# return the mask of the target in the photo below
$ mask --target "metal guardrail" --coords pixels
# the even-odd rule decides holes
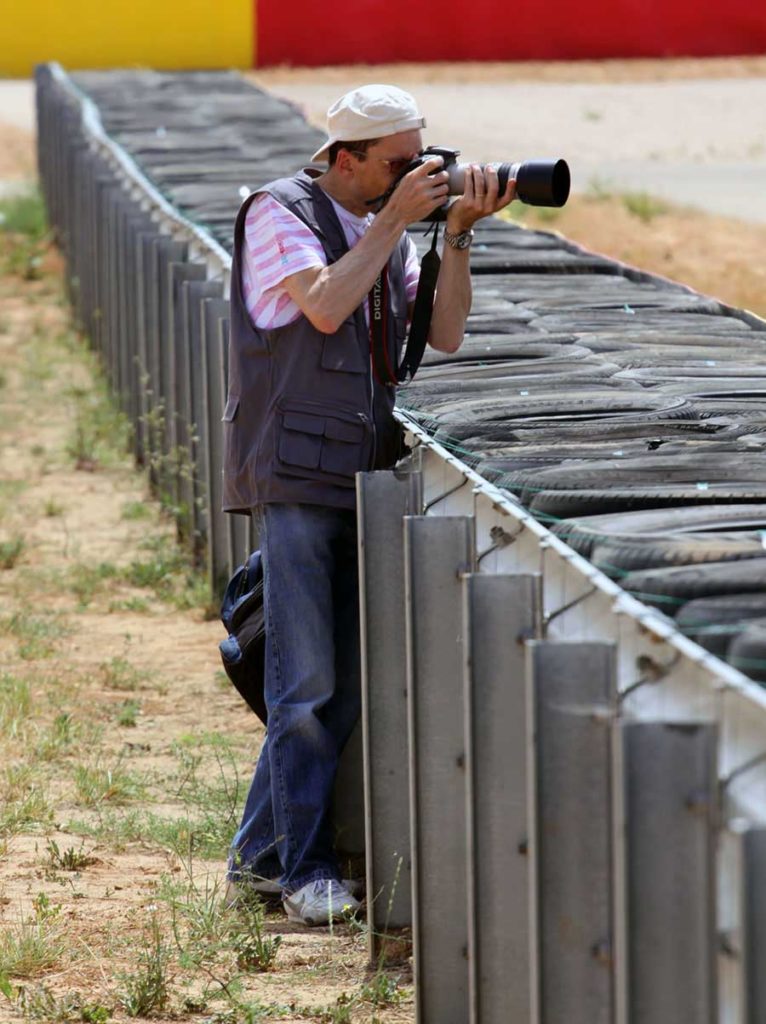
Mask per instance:
[[[358,480],[363,642],[364,809],[356,786],[360,753],[351,745],[340,786],[351,847],[363,823],[366,840],[371,953],[380,949],[385,930],[413,925],[418,1020],[424,1024],[576,1023],[663,1024],[749,1024],[766,1019],[761,963],[766,946],[766,743],[766,696],[761,688],[680,634],[669,619],[635,600],[400,412],[414,447],[409,460],[393,473],[361,474]],[[160,496],[174,508],[183,542],[205,564],[215,592],[255,542],[248,520],[220,513],[220,438],[226,372],[228,255],[205,230],[178,214],[102,127],[97,110],[58,66],[48,64],[37,71],[40,175],[52,223],[67,261],[68,290],[78,321],[104,359],[115,394],[136,426],[135,454]]]

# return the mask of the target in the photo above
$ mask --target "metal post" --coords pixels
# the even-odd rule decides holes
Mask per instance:
[[[717,1015],[714,826],[717,818],[716,733],[715,725],[635,722],[623,725],[626,779],[628,923],[629,959],[629,1024],[714,1024]]]
[[[746,1024],[763,1024],[766,1020],[766,974],[764,967],[766,952],[766,828],[758,827],[747,832],[744,837],[744,854],[745,888],[747,895],[745,930],[747,1006]]]
[[[548,641],[529,645],[529,698],[534,738],[534,770],[536,889],[539,970],[531,972],[539,979],[539,1021],[543,1024],[610,1024],[614,1019],[612,931],[613,926],[611,736],[616,709],[616,662],[614,645],[599,643],[563,643]]]
[[[465,736],[464,715],[462,575],[473,568],[473,521],[466,517],[424,516],[404,518],[408,715],[411,797],[411,839],[413,882],[413,930],[416,1012],[418,1024],[465,1024],[469,1016],[468,982],[467,859],[465,796]]]
[[[542,599],[540,578],[532,575],[470,574],[464,577],[466,760],[466,782],[468,839],[469,968],[472,1024],[526,1024],[530,1018],[530,950],[526,706],[525,667],[525,640],[542,635]]]
[[[209,484],[207,503],[207,518],[209,535],[208,552],[208,571],[211,593],[216,596],[221,595],[229,575],[229,521],[232,517],[222,513],[222,487],[223,443],[221,420],[223,415],[225,396],[225,390],[221,326],[229,314],[229,303],[221,299],[205,299],[203,303],[202,326],[202,342],[205,354],[204,401],[208,417],[209,431],[206,455],[208,462],[207,473]]]
[[[379,953],[378,935],[388,929],[412,925],[409,794],[410,787],[407,742],[407,711],[404,597],[405,593],[403,516],[420,513],[422,506],[421,474],[396,470],[357,474],[357,497],[362,673],[362,714],[363,770],[366,817],[366,849],[368,948],[371,960]]]
[[[192,509],[192,547],[196,561],[201,562],[205,548],[209,541],[208,534],[207,508],[209,485],[207,452],[210,434],[210,427],[205,399],[206,353],[203,343],[203,300],[210,298],[221,298],[223,284],[219,281],[186,281],[182,289],[182,313],[184,324],[184,333],[188,340],[188,382],[191,432],[190,441],[193,474],[190,498]],[[221,426],[217,422],[213,427],[219,430]]]

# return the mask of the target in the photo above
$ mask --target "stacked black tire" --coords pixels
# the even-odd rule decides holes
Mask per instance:
[[[474,304],[464,345],[453,358],[429,351],[415,381],[400,392],[400,406],[486,478],[507,491],[623,587],[671,616],[690,637],[761,682],[766,676],[766,322],[680,286],[593,255],[553,234],[524,231],[495,219],[479,226],[473,250]],[[242,193],[301,166],[321,138],[294,107],[252,87],[237,75],[216,73],[94,72],[75,75],[76,84],[97,103],[106,130],[126,149],[167,199],[230,251],[232,222]],[[429,244],[417,230],[413,235],[422,249]]]

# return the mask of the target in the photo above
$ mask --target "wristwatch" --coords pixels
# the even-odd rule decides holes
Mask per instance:
[[[454,249],[462,250],[466,249],[470,246],[474,236],[474,232],[470,229],[454,234],[449,231],[445,227],[444,234],[444,241]]]

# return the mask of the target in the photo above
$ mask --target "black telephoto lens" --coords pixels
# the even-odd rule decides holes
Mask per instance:
[[[517,198],[524,203],[529,205],[551,207],[563,207],[569,198],[571,180],[569,167],[565,160],[559,159],[554,161],[548,160],[525,161],[510,167],[510,173],[516,177]]]

